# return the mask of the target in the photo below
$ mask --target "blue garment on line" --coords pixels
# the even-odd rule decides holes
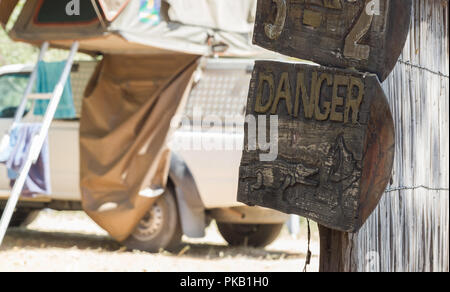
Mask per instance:
[[[11,187],[13,187],[14,183],[18,176],[22,167],[26,161],[31,145],[32,139],[39,133],[41,126],[40,124],[20,124],[11,129],[9,147],[5,151],[5,155],[10,156],[6,160],[1,162],[5,163],[8,169],[8,176],[11,180]],[[33,164],[27,178],[22,192],[22,196],[31,196],[35,194],[44,194],[51,195],[50,167],[49,162],[49,153],[48,140],[46,139],[37,162]]]
[[[36,84],[36,93],[50,93],[54,91],[54,89],[60,78],[67,61],[45,63],[43,60],[38,63],[38,72]],[[70,76],[66,83],[63,94],[62,96],[55,115],[55,119],[71,119],[76,118],[76,112],[74,104],[71,83]],[[34,115],[44,115],[46,111],[49,101],[47,100],[36,100],[35,106]]]

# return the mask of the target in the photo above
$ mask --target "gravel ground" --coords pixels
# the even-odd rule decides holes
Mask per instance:
[[[0,271],[136,271],[163,271],[167,272],[186,271],[213,272],[217,271],[256,272],[289,271],[298,272],[303,269],[306,251],[307,251],[306,228],[302,228],[300,238],[294,239],[284,229],[279,239],[265,249],[258,249],[242,247],[236,248],[228,247],[218,232],[214,223],[208,228],[206,237],[202,239],[183,239],[183,244],[178,253],[170,253],[163,251],[158,254],[153,254],[137,251],[128,251],[122,246],[113,240],[82,212],[58,212],[47,210],[40,213],[38,217],[28,228],[10,229],[3,245],[0,249]],[[317,271],[319,247],[317,231],[314,225],[311,249],[313,253],[312,262],[307,271]]]

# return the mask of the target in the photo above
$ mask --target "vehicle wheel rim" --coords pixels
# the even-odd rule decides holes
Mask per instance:
[[[139,223],[139,224],[131,236],[140,241],[148,241],[154,239],[159,233],[162,229],[163,225],[163,211],[161,207],[156,203],[155,203],[151,209]]]

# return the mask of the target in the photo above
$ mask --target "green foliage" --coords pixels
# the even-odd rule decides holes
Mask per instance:
[[[11,64],[22,64],[35,63],[38,55],[39,49],[32,45],[20,42],[13,42],[9,37],[6,31],[0,27],[0,66]],[[51,49],[46,55],[45,60],[49,62],[54,61],[59,61],[67,58],[67,51],[55,49]],[[26,0],[20,0],[13,13],[7,26],[7,30],[10,30],[17,19]],[[83,54],[78,54],[75,58],[77,60],[93,60],[90,56]]]
[[[4,30],[0,28],[0,65],[2,66],[8,64],[29,63],[33,62],[36,58],[38,49],[30,45],[11,41]]]
[[[14,42],[8,37],[7,33],[4,29],[0,27],[0,66],[11,64],[27,63],[31,63],[35,60],[37,55],[38,49],[30,45],[22,43]],[[21,0],[18,4],[13,13],[7,27],[10,29],[17,18],[25,2],[26,1]]]
[[[19,42],[14,42],[10,39],[5,31],[0,27],[0,66],[11,64],[22,64],[35,63],[38,55],[39,49],[36,47],[25,43]],[[67,51],[63,50],[55,49],[51,49],[46,55],[45,60],[49,62],[54,61],[59,61],[67,58]],[[89,56],[84,54],[77,54],[76,60],[89,60],[93,59]]]

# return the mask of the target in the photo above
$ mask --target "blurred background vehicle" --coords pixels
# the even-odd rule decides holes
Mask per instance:
[[[241,147],[244,137],[244,120],[247,92],[253,66],[253,60],[236,58],[206,58],[196,76],[196,83],[190,93],[182,119],[184,123],[175,133],[173,140],[173,154],[167,191],[148,212],[138,225],[134,232],[124,243],[128,248],[155,252],[176,247],[179,243],[183,234],[189,237],[196,238],[204,236],[204,231],[212,219],[216,220],[219,231],[227,242],[232,245],[266,246],[275,240],[288,216],[273,210],[244,206],[236,201],[239,167],[242,151]],[[78,118],[71,120],[56,120],[52,125],[49,135],[52,193],[50,197],[38,197],[31,199],[22,199],[13,217],[12,226],[22,226],[31,222],[39,210],[46,208],[57,210],[82,210],[79,182],[79,118],[81,114],[81,104],[84,90],[96,66],[96,61],[79,61],[73,67],[71,77],[74,101],[77,109]],[[6,132],[9,128],[20,101],[30,73],[33,68],[28,65],[11,65],[0,68],[0,131]],[[0,178],[0,212],[10,194],[10,182],[6,174],[6,167],[0,165]],[[205,150],[200,147],[185,147],[189,142],[206,140],[218,145],[233,145],[227,150],[218,148]],[[204,119],[209,117],[219,118],[222,122],[213,126],[205,125]],[[35,117],[30,103],[25,119],[32,122]]]

